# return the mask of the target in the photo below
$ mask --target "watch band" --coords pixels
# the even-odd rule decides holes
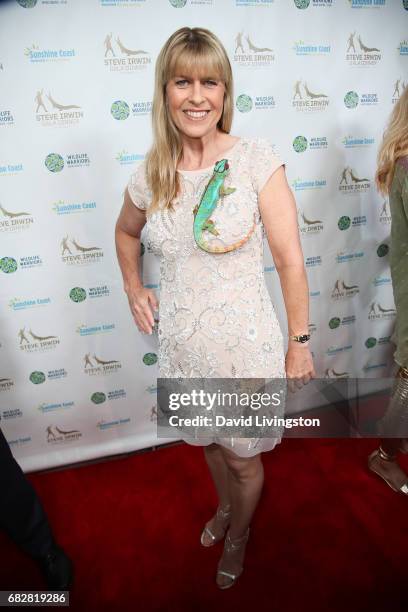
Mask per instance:
[[[302,334],[300,335],[295,335],[289,336],[290,339],[303,344],[304,343],[306,343],[310,338],[310,334]]]

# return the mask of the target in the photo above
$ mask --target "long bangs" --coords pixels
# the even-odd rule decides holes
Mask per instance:
[[[174,51],[168,66],[168,73],[166,76],[166,82],[176,76],[193,77],[201,79],[213,79],[220,80],[225,82],[227,76],[224,68],[222,59],[214,48],[198,41],[194,43],[188,43],[185,45],[181,45]]]

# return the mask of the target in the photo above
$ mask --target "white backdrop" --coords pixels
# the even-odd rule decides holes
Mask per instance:
[[[153,91],[155,58],[168,36],[181,26],[203,26],[218,34],[230,56],[235,80],[235,114],[232,135],[269,137],[286,163],[287,176],[297,200],[299,221],[310,288],[310,318],[315,365],[319,376],[385,377],[391,369],[393,346],[390,341],[395,315],[388,259],[390,220],[388,203],[376,193],[373,181],[376,155],[385,123],[408,78],[408,3],[399,0],[16,0],[0,3],[0,289],[1,311],[0,346],[0,425],[23,469],[29,471],[159,444],[155,421],[157,363],[157,333],[149,337],[139,334],[130,313],[115,253],[114,228],[128,177],[151,144],[150,111]],[[266,243],[265,275],[283,326],[285,317],[278,278]],[[158,262],[144,243],[142,260],[144,283],[159,293]]]

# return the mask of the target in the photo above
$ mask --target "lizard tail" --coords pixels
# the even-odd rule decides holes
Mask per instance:
[[[227,253],[239,248],[248,241],[254,232],[256,228],[256,213],[254,213],[254,223],[252,227],[246,236],[238,241],[232,244],[225,247],[218,247],[214,246],[212,247],[202,238],[198,241],[198,245],[207,252],[216,254],[219,253]]]

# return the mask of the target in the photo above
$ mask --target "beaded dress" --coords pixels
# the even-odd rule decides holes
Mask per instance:
[[[173,201],[174,211],[160,210],[148,216],[144,230],[144,241],[148,250],[160,257],[160,293],[159,297],[158,354],[159,378],[285,378],[285,361],[283,335],[265,282],[263,254],[265,233],[258,206],[258,195],[271,175],[283,164],[268,140],[261,138],[241,138],[222,156],[229,162],[229,171],[224,184],[226,188],[235,187],[234,193],[222,197],[211,217],[219,233],[219,237],[205,231],[205,238],[211,245],[233,244],[250,232],[255,220],[256,227],[249,240],[238,249],[222,254],[208,253],[197,246],[193,235],[194,207],[198,204],[215,166],[197,170],[180,170],[181,194]],[[249,456],[274,448],[281,438],[214,438],[186,439],[191,444],[207,445],[214,441],[233,450],[239,456]],[[151,194],[146,184],[143,161],[131,176],[128,185],[128,192],[134,204],[143,211],[148,207]]]

